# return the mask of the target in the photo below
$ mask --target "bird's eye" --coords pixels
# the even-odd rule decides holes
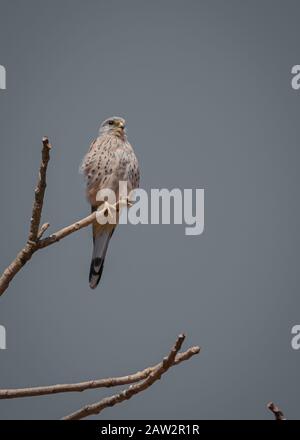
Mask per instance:
[[[109,120],[108,123],[111,127],[114,123],[114,121],[113,120]]]

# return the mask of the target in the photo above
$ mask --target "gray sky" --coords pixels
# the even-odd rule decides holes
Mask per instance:
[[[126,117],[129,138],[140,161],[142,188],[205,188],[205,233],[197,237],[184,236],[184,226],[121,226],[112,238],[100,287],[92,292],[87,285],[91,251],[91,231],[87,229],[39,253],[14,280],[8,292],[1,298],[0,322],[7,330],[7,350],[0,350],[1,387],[21,387],[75,381],[131,373],[157,362],[166,354],[179,332],[187,332],[186,346],[199,344],[204,349],[199,356],[169,372],[160,383],[126,403],[103,412],[101,418],[196,418],[273,418],[264,407],[270,399],[279,404],[290,418],[298,418],[300,411],[298,383],[300,354],[290,348],[290,328],[299,322],[299,235],[300,213],[298,205],[299,171],[299,116],[300,95],[290,87],[290,68],[299,62],[299,1],[192,1],[88,0],[16,1],[0,0],[0,63],[7,68],[7,91],[0,91],[1,269],[6,266],[22,246],[27,234],[34,188],[40,157],[40,139],[46,133],[53,143],[43,218],[54,230],[87,215],[89,211],[78,166],[103,119],[114,114]],[[95,390],[87,393],[5,401],[0,402],[1,418],[58,418],[89,402],[97,401],[110,391]]]

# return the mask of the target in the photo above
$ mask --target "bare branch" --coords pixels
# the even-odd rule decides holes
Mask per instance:
[[[39,241],[38,245],[38,249],[41,249],[57,242],[75,232],[90,225],[96,220],[96,216],[97,212],[96,211],[91,214],[83,219],[80,220],[72,224],[61,229],[47,237]]]
[[[45,223],[40,227],[40,223],[46,186],[46,177],[47,167],[50,157],[50,151],[51,147],[48,138],[43,138],[42,158],[41,162],[38,182],[35,191],[35,198],[32,211],[29,236],[26,244],[9,266],[4,271],[0,277],[0,296],[6,291],[11,281],[22,268],[31,258],[34,253],[38,250],[44,248],[57,242],[75,232],[92,224],[96,219],[97,211],[82,219],[68,226],[63,228],[43,239],[42,236],[49,227],[49,223]],[[119,203],[118,201],[114,207],[118,210]]]
[[[30,259],[35,252],[40,249],[44,248],[53,244],[73,233],[81,229],[90,225],[95,221],[96,217],[96,212],[93,213],[83,219],[72,224],[43,239],[38,239],[36,243],[28,242],[23,249],[19,252],[17,256],[13,261],[4,271],[0,278],[0,296],[6,291],[11,281],[15,276]],[[38,235],[45,233],[42,228],[39,231]]]
[[[145,369],[130,375],[120,377],[99,379],[100,380],[92,380],[78,383],[66,384],[60,384],[48,386],[37,387],[17,389],[4,389],[0,390],[0,399],[8,399],[26,397],[31,397],[69,392],[82,392],[89,389],[108,388],[122,385],[126,385],[138,382],[146,378],[155,370],[161,366],[161,363]],[[200,348],[196,346],[188,349],[187,351],[177,354],[173,365],[177,365],[187,360],[200,352]]]
[[[50,223],[44,223],[41,227],[38,233],[38,237],[37,235],[38,240],[40,240],[46,231],[50,226]]]
[[[277,406],[272,402],[270,402],[269,404],[268,402],[267,408],[274,414],[275,420],[286,420],[286,419],[283,413],[279,407]]]
[[[42,141],[43,146],[42,151],[42,158],[40,166],[39,175],[37,185],[35,191],[35,198],[32,210],[32,214],[30,226],[30,230],[28,238],[28,241],[35,243],[38,238],[38,234],[42,212],[44,197],[46,186],[46,176],[48,163],[50,159],[50,152],[51,146],[47,137],[44,137]]]
[[[0,278],[0,296],[8,288],[9,284],[14,277],[20,270],[30,259],[35,251],[37,250],[38,234],[46,186],[46,176],[47,168],[50,157],[50,152],[51,146],[47,137],[42,139],[42,157],[40,167],[39,176],[35,192],[35,199],[33,204],[32,213],[30,224],[30,229],[26,245],[18,254],[14,261],[6,268]]]
[[[98,414],[107,407],[111,407],[124,401],[128,400],[133,396],[145,390],[161,378],[161,376],[169,370],[173,366],[177,364],[176,359],[183,343],[186,335],[179,335],[174,346],[169,353],[157,367],[151,370],[149,375],[145,379],[138,383],[129,387],[120,393],[107,398],[105,398],[100,401],[90,405],[86,405],[77,411],[68,415],[63,418],[65,420],[78,420],[89,416]],[[190,353],[188,349],[189,355],[187,355],[185,351],[185,360],[198,353],[200,349],[198,347],[194,347]]]

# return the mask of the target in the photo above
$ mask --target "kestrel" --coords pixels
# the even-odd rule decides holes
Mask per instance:
[[[86,194],[91,207],[92,212],[100,209],[103,203],[97,202],[96,197],[98,191],[106,188],[114,191],[117,201],[119,201],[119,182],[123,181],[127,183],[127,189],[128,193],[139,186],[140,175],[138,162],[132,147],[127,139],[124,119],[120,117],[112,117],[107,119],[101,124],[98,137],[92,143],[82,162],[81,171],[84,175],[86,180]],[[89,284],[92,289],[96,288],[100,280],[103,271],[103,267],[108,245],[117,224],[109,224],[101,225],[96,221],[93,225],[93,251],[89,277]]]

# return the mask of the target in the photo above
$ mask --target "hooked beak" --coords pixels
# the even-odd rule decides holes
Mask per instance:
[[[117,125],[116,133],[120,136],[123,137],[125,132],[125,123],[121,121],[118,121],[116,125]]]
[[[124,122],[120,121],[119,120],[117,125],[119,126],[117,127],[123,130],[125,127],[125,126]]]

